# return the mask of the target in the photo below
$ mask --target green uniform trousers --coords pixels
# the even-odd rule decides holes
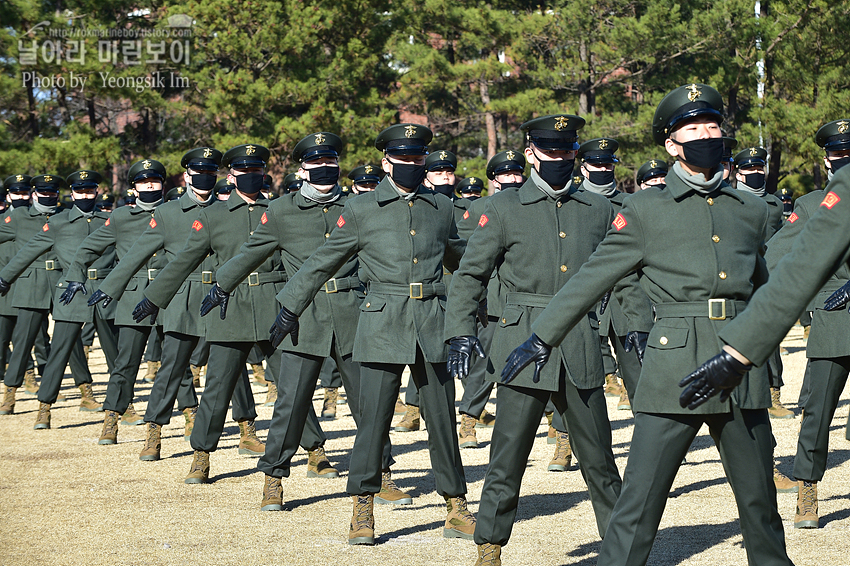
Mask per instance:
[[[143,361],[148,362],[152,362],[161,361],[162,357],[162,344],[163,336],[158,332],[150,335],[144,353]]]
[[[86,372],[82,381],[75,375],[75,381],[77,385],[93,382],[86,363],[81,336],[83,323],[62,321],[56,321],[54,325],[53,338],[48,359],[42,377],[38,393],[38,398],[40,402],[51,404],[56,402],[66,367],[73,356],[82,362]],[[103,320],[96,313],[94,323],[98,328],[102,346],[108,364],[114,367],[118,352],[114,326],[111,321]]]
[[[312,402],[313,393],[326,358],[293,352],[281,352],[281,371],[276,380],[278,394],[267,436],[265,453],[258,462],[258,469],[264,473],[278,478],[289,476],[291,460],[300,445],[308,451],[317,447],[305,445],[305,433],[313,420],[318,424]],[[335,337],[331,345],[331,353],[338,369],[348,397],[348,402],[356,427],[362,423],[359,404],[361,375],[359,364],[351,360],[351,355],[343,356],[337,348],[338,343]],[[382,456],[382,469],[388,469],[392,463],[390,442],[387,434]]]
[[[641,566],[646,564],[676,474],[690,446],[703,424],[707,425],[717,447],[731,488],[735,495],[748,562],[752,566],[774,566],[791,564],[786,552],[782,520],[777,510],[776,491],[773,479],[773,437],[766,409],[742,410],[733,404],[731,413],[695,415],[636,413],[634,421],[634,429],[622,492],[615,506],[599,555],[598,566],[628,565]]]
[[[620,376],[624,382],[630,402],[633,402],[634,391],[636,391],[642,368],[635,349],[633,349],[629,352],[625,352],[626,336],[617,336],[612,330],[609,336],[610,342],[614,347],[614,351],[617,361]]]
[[[108,381],[106,397],[103,404],[104,410],[117,412],[122,415],[133,400],[135,383],[144,351],[152,330],[160,333],[162,328],[151,325],[130,326],[118,325],[118,353],[113,370]]]
[[[571,445],[580,465],[580,470],[588,488],[600,536],[604,536],[613,509],[621,490],[621,481],[612,450],[611,428],[602,387],[580,390],[566,378],[566,372],[562,365],[559,391],[555,392],[500,384],[497,395],[497,417],[492,434],[489,465],[485,477],[475,532],[475,542],[479,544],[490,543],[505,546],[508,542],[516,516],[521,482],[546,404],[551,399],[569,428]]]
[[[483,412],[489,399],[495,384],[485,380],[487,365],[491,363],[488,357],[483,358],[473,355],[469,375],[462,381],[464,388],[464,393],[460,402],[459,413],[471,416],[478,419]],[[488,317],[488,324],[486,328],[478,322],[478,338],[486,355],[489,353],[495,331],[498,326],[498,317]]]
[[[7,387],[18,387],[22,385],[25,371],[32,367],[31,350],[38,341],[39,335],[43,334],[43,327],[47,320],[49,311],[45,309],[30,309],[20,308],[15,326],[12,332],[11,340],[14,348],[9,358],[9,364],[4,377],[4,382]],[[78,335],[79,349],[74,348],[69,360],[71,370],[77,385],[93,382],[87,365],[81,343]],[[39,360],[39,369],[42,374],[46,368],[46,362],[49,355],[49,348],[46,348],[44,361]],[[37,347],[36,353],[39,358]]]
[[[405,364],[361,362],[360,400],[360,422],[352,451],[347,490],[350,495],[377,494],[381,488],[381,476],[383,457]],[[417,346],[415,362],[410,367],[412,381],[419,393],[421,414],[426,423],[431,466],[435,476],[436,490],[440,495],[451,497],[463,496],[467,491],[463,468],[458,446],[455,411],[455,388],[453,379],[448,374],[445,363],[426,363],[421,349]]]
[[[93,346],[94,339],[95,335],[95,327],[93,323],[87,323],[83,325],[81,333],[81,340],[84,346],[88,346],[89,347]]]
[[[340,372],[333,359],[333,358],[329,357],[324,359],[319,378],[319,382],[322,388],[338,388],[343,385]]]
[[[807,367],[808,389],[798,441],[793,473],[795,479],[813,482],[822,481],[826,468],[827,462],[830,425],[850,371],[850,355],[836,358],[818,358],[810,359]]]
[[[9,347],[11,343],[11,338],[17,318],[17,316],[5,315],[0,315],[0,381],[5,377],[6,368],[6,364],[10,356],[10,351]]]
[[[207,365],[209,357],[209,344],[205,338],[201,337],[196,347],[192,353],[189,364],[200,367]]]
[[[145,415],[145,422],[152,422],[163,426],[169,423],[176,400],[178,405],[178,410],[198,406],[198,399],[193,383],[193,377],[189,367],[189,360],[201,337],[174,332],[166,332],[162,341],[162,363],[151,390]]]

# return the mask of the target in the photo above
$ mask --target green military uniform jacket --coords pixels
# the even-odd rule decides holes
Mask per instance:
[[[445,339],[466,335],[476,335],[476,311],[478,298],[489,283],[491,274],[496,269],[505,301],[494,336],[490,351],[489,380],[496,381],[510,352],[531,334],[532,324],[558,290],[574,275],[602,241],[615,214],[606,197],[573,188],[556,200],[548,196],[536,186],[533,177],[517,190],[502,191],[488,198],[488,205],[468,243],[467,250],[453,279],[447,310]],[[533,367],[524,369],[512,383],[518,386],[554,391],[559,389],[561,363],[567,368],[568,378],[581,390],[603,385],[604,375],[597,331],[586,312],[583,318],[553,352],[549,362],[543,369],[538,384],[532,381]]]
[[[6,265],[0,273],[0,278],[12,282],[29,268],[35,260],[50,250],[57,255],[57,269],[67,271],[73,262],[79,244],[93,232],[103,226],[109,214],[95,209],[88,217],[75,206],[68,210],[52,216],[37,235],[30,239]],[[54,299],[52,313],[53,318],[58,321],[84,323],[94,321],[94,312],[84,301],[76,300],[67,305],[60,303],[59,298],[67,286],[63,280],[54,287]],[[83,280],[89,293],[98,289],[100,281],[108,274],[115,262],[115,250],[111,245],[97,258],[87,271],[87,277]],[[99,313],[102,319],[115,318],[114,305],[105,308],[98,304]]]
[[[730,412],[731,406],[715,397],[693,411],[679,406],[679,381],[700,363],[716,354],[720,346],[717,334],[744,305],[756,287],[767,279],[766,267],[761,253],[769,216],[762,199],[722,185],[708,196],[690,189],[673,168],[668,175],[665,190],[652,187],[627,197],[607,236],[590,259],[559,292],[533,325],[532,330],[547,344],[560,344],[572,328],[612,284],[636,269],[640,270],[640,283],[656,309],[657,319],[649,335],[640,378],[633,404],[634,410],[653,413],[706,414]],[[771,406],[766,372],[754,372],[747,375],[731,397],[743,409],[759,409]],[[728,299],[714,309],[710,311],[709,299]],[[712,320],[709,315],[719,318],[726,307],[726,319]]]
[[[123,257],[121,261],[101,285],[101,290],[108,295],[117,299],[121,297],[133,277],[157,252],[164,251],[165,261],[171,261],[184,246],[190,234],[192,223],[198,216],[198,211],[202,208],[187,192],[177,200],[166,202],[155,208],[153,218],[142,234]],[[168,306],[159,316],[165,332],[174,332],[194,336],[205,336],[205,323],[200,315],[198,307],[214,281],[214,275],[210,267],[211,260],[205,258],[180,287]]]
[[[347,199],[343,193],[335,201],[322,204],[308,199],[299,191],[282,196],[271,202],[250,239],[241,247],[240,252],[217,271],[218,286],[231,293],[256,267],[278,250],[287,273],[295,273],[314,252],[321,247],[335,230]],[[330,357],[332,342],[336,336],[337,347],[344,356],[350,354],[353,350],[362,293],[361,284],[357,276],[358,264],[356,256],[350,258],[334,273],[331,281],[323,285],[310,304],[299,318],[299,344],[293,345],[290,335],[279,345],[282,350],[322,357]]]
[[[88,268],[98,262],[100,257],[114,247],[115,253],[119,263],[153,219],[154,210],[146,211],[139,207],[124,206],[116,209],[111,213],[104,224],[84,239],[77,250],[71,266],[65,273],[65,281],[86,282]],[[119,299],[115,301],[115,324],[122,326],[138,326],[149,325],[149,318],[137,324],[131,314],[135,306],[143,297],[142,292],[167,261],[163,253],[157,253],[133,276]],[[74,301],[82,301],[78,296]]]
[[[216,271],[239,252],[241,246],[247,242],[271,201],[262,198],[250,205],[235,190],[228,199],[200,209],[196,220],[192,222],[185,245],[159,274],[156,279],[144,292],[145,297],[161,308],[167,308],[186,280],[209,255],[212,270]],[[216,311],[206,317],[206,340],[212,342],[255,342],[267,340],[278,311],[275,295],[283,286],[284,276],[278,255],[265,260],[245,282],[237,286],[230,296],[226,320],[221,320]],[[200,310],[199,302],[187,308]]]
[[[12,301],[14,293],[12,292],[3,297],[0,297],[0,316],[17,316],[17,309],[12,306]],[[8,262],[15,254],[15,245],[14,241],[7,241],[0,244],[0,266],[5,266]],[[0,225],[7,223],[6,219],[8,218],[11,223],[11,214],[14,209],[9,205],[6,210],[0,215]]]
[[[50,310],[55,289],[61,278],[61,273],[56,252],[52,249],[47,251],[33,261],[30,266],[19,275],[17,284],[11,290],[13,307],[22,308]],[[28,241],[42,231],[48,219],[58,214],[67,213],[67,209],[57,207],[55,214],[40,214],[34,206],[15,208],[11,214],[5,217],[0,225],[0,242],[14,241],[14,254],[21,250]]]
[[[367,295],[361,305],[353,352],[353,361],[401,364],[415,364],[417,347],[421,348],[426,362],[441,363],[447,360],[447,348],[442,338],[445,312],[445,290],[442,278],[444,263],[451,271],[456,268],[465,248],[465,241],[458,238],[451,199],[420,186],[410,200],[401,197],[387,175],[374,190],[347,200],[336,227],[323,246],[313,254],[291,278],[280,297],[284,306],[296,314],[304,312],[320,288],[357,253],[360,264],[359,278],[367,287]]]
[[[487,206],[487,197],[483,197],[473,201],[469,208],[465,211],[457,225],[458,234],[460,238],[468,241],[474,231],[477,227],[481,216],[484,212]],[[504,298],[502,294],[496,270],[494,268],[490,281],[487,286],[487,291],[486,296],[488,308],[488,316],[498,316],[502,311]],[[447,286],[450,286],[450,280],[447,280]]]
[[[459,198],[453,201],[453,207],[454,218],[456,225],[459,224],[465,213],[471,206],[475,201],[467,198]],[[475,200],[481,200],[480,198]]]
[[[791,249],[771,271],[769,283],[754,295],[746,311],[720,332],[721,340],[734,348],[755,364],[761,364],[770,356],[808,304],[830,280],[834,273],[846,265],[850,256],[850,231],[847,226],[850,215],[850,167],[842,167],[827,186],[820,203],[816,208],[808,207],[809,220],[794,239]],[[837,314],[849,315],[845,309],[840,309]],[[786,224],[797,224],[791,221],[792,215]],[[795,203],[795,214],[799,214]]]
[[[765,193],[761,198],[768,204],[769,217],[767,235],[766,233],[765,241],[767,242],[782,228],[784,220],[783,213],[783,202],[774,194]]]

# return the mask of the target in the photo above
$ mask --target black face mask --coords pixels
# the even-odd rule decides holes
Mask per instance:
[[[850,156],[845,157],[833,160],[829,160],[833,174],[846,165],[850,164]]]
[[[396,184],[406,189],[412,190],[416,190],[426,177],[426,169],[424,164],[420,165],[405,163],[396,163],[392,162],[392,173],[391,177]]]
[[[28,199],[12,199],[11,202],[13,208],[17,208],[26,206],[30,203]]]
[[[451,197],[454,192],[454,184],[442,184],[440,185],[433,185],[433,190],[438,193]]]
[[[744,174],[745,182],[746,185],[754,189],[760,189],[764,186],[766,177],[765,173],[750,173],[748,174]]]
[[[501,185],[501,186],[500,190],[504,190],[514,188],[518,188],[520,187],[525,183],[521,181],[519,182],[507,182],[499,184]]]
[[[205,192],[213,189],[217,180],[216,176],[212,174],[196,174],[190,175],[191,185],[197,190]]]
[[[308,172],[309,178],[309,183],[315,186],[320,186],[335,185],[339,179],[340,171],[339,166],[326,165],[310,169],[304,169]]]
[[[137,191],[137,198],[142,202],[150,204],[157,202],[163,198],[162,191],[160,190],[154,190],[152,191]]]
[[[56,206],[58,203],[58,193],[51,196],[38,196],[37,199],[38,203],[43,206]]]
[[[551,186],[568,185],[571,179],[574,166],[574,160],[544,161],[538,159],[537,171],[542,179]]]
[[[684,143],[680,143],[671,139],[674,143],[682,147],[684,156],[679,158],[684,162],[689,165],[694,167],[706,169],[713,169],[719,165],[723,157],[724,143],[721,137],[716,138],[698,139],[689,141]]]
[[[74,199],[74,204],[78,209],[84,213],[89,213],[93,211],[95,207],[97,199],[96,198],[88,199]]]
[[[609,171],[588,171],[588,180],[595,185],[604,186],[610,185],[615,179],[615,175],[613,170]]]
[[[252,172],[253,173],[246,173],[241,175],[235,176],[236,182],[236,188],[241,192],[247,195],[254,195],[260,192],[263,187],[264,174]]]

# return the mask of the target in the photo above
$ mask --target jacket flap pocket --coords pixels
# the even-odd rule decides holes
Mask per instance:
[[[518,323],[522,316],[524,312],[522,308],[513,306],[509,306],[504,309],[501,318],[499,322],[500,326],[504,327],[514,325]]]
[[[647,345],[654,348],[661,349],[671,349],[684,347],[687,343],[689,329],[683,328],[660,327],[656,326],[651,334]]]
[[[386,299],[383,297],[375,295],[367,295],[363,302],[361,303],[360,310],[363,312],[377,312],[382,311],[386,304]]]

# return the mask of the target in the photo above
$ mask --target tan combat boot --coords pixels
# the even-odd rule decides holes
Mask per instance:
[[[548,428],[547,437],[547,444],[557,444],[557,432],[555,428],[550,424]]]
[[[777,492],[784,493],[798,492],[799,488],[799,482],[790,479],[779,471],[774,463],[773,472],[773,479]]]
[[[253,375],[253,382],[258,385],[264,386],[269,383],[265,378],[265,370],[261,362],[258,364],[251,364],[252,371]]]
[[[84,412],[103,412],[103,406],[94,399],[91,383],[86,383],[79,386],[81,397],[79,411]]]
[[[407,432],[418,431],[420,428],[420,408],[411,405],[407,407],[404,417],[395,425],[393,430],[399,432]]]
[[[243,455],[262,456],[265,452],[265,445],[257,438],[255,423],[253,420],[246,420],[238,423],[240,430],[240,441],[238,447],[238,454]]]
[[[261,503],[261,511],[283,511],[282,496],[282,487],[281,478],[277,478],[267,474],[265,477],[263,492],[263,499]]]
[[[201,376],[201,367],[194,365],[190,365],[190,369],[193,376],[193,385],[196,389],[202,387],[200,378]]]
[[[274,406],[278,396],[277,388],[275,382],[271,381],[267,382],[268,387],[266,401],[264,402],[264,406],[274,407]]]
[[[819,528],[817,488],[817,482],[810,482],[800,481],[796,511],[794,522],[794,529],[811,528]]]
[[[556,432],[556,447],[554,455],[547,468],[547,471],[552,471],[561,472],[566,471],[570,467],[572,459],[572,454],[569,442],[569,433]]]
[[[443,534],[444,538],[461,538],[469,540],[473,539],[475,530],[476,520],[473,514],[468,510],[466,498],[463,496],[458,497],[445,497],[447,510],[447,517],[444,525]]]
[[[374,496],[370,494],[366,495],[356,495],[352,496],[353,504],[353,515],[350,523],[349,538],[349,545],[375,545],[374,522]]]
[[[118,424],[120,416],[118,412],[114,411],[106,411],[105,414],[102,432],[98,442],[99,445],[110,445],[117,444]]]
[[[16,392],[17,388],[7,386],[5,389],[4,397],[2,405],[0,405],[0,415],[10,415],[14,414],[14,410],[16,399]]]
[[[628,395],[628,393],[624,385],[621,388],[621,392],[617,406],[617,410],[631,410],[631,404]]]
[[[474,566],[501,566],[501,561],[500,557],[501,551],[501,546],[489,543],[478,545],[478,558]]]
[[[314,450],[308,451],[308,463],[306,476],[313,478],[335,478],[339,477],[339,472],[330,463],[325,453],[324,448],[320,446]]]
[[[485,409],[481,414],[476,424],[476,428],[492,428],[495,423],[496,417],[490,413]]]
[[[787,419],[794,418],[794,413],[782,404],[780,398],[780,388],[776,387],[770,387],[772,405],[768,410],[770,418],[777,419]]]
[[[124,425],[136,426],[144,424],[144,419],[136,412],[132,403],[130,403],[127,409],[122,416],[121,420],[121,424]]]
[[[621,393],[622,388],[620,384],[616,374],[613,373],[605,375],[605,380],[604,393],[606,397],[619,397]]]
[[[160,459],[161,445],[161,432],[162,426],[150,421],[147,426],[145,443],[138,458],[143,461],[157,461]]]
[[[51,404],[40,402],[36,420],[33,428],[36,430],[47,429],[51,429],[51,413],[50,415]]]
[[[473,417],[465,414],[461,414],[461,421],[459,433],[459,448],[477,448],[478,446],[477,438],[475,428],[477,420]]]
[[[394,409],[394,415],[398,416],[406,414],[406,405],[402,402],[400,398],[399,397],[396,401]]]
[[[185,419],[184,437],[184,441],[189,441],[193,430],[195,419],[197,413],[198,407],[196,406],[194,407],[187,407],[182,411]]]
[[[337,388],[325,388],[325,392],[323,402],[323,406],[321,414],[322,418],[332,419],[336,419],[337,408],[336,408],[338,397],[338,392]]]
[[[196,484],[207,483],[209,479],[210,466],[209,453],[204,451],[196,450],[193,455],[193,460],[190,467],[190,472],[184,480],[184,483],[189,484]]]
[[[91,346],[86,346],[84,345],[83,347],[84,351],[84,355],[87,363],[88,363],[91,350]]]
[[[157,375],[157,373],[161,365],[161,361],[147,361],[147,371],[144,377],[144,381],[148,383],[153,383]]]
[[[36,383],[35,370],[33,369],[29,369],[25,372],[23,385],[25,393],[32,395],[37,395],[39,388],[37,382]]]
[[[381,489],[379,493],[375,495],[375,502],[379,504],[386,504],[401,505],[412,504],[412,497],[398,488],[391,477],[391,471],[388,469],[382,471],[382,478]]]

